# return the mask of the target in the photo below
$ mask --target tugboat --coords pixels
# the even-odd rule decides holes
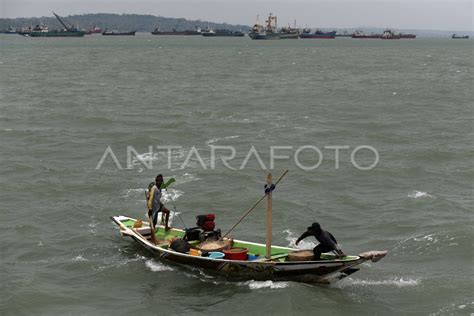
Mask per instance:
[[[266,26],[265,27],[257,23],[253,26],[251,31],[248,36],[252,39],[259,40],[270,40],[281,39],[281,33],[278,31],[277,26],[277,17],[272,15],[272,13],[270,13],[268,19],[264,22],[266,22]]]
[[[469,36],[467,35],[463,36],[459,36],[455,34],[453,34],[451,38],[454,39],[469,39]]]
[[[336,31],[326,32],[320,31],[322,30],[317,30],[313,33],[312,34],[310,29],[304,29],[302,33],[299,36],[300,38],[305,39],[334,39],[336,35]]]
[[[48,27],[41,23],[34,28],[32,30],[29,34],[29,36],[34,37],[82,37],[85,35],[85,31],[79,29],[73,25],[62,20],[57,14],[53,12],[54,15],[64,28],[61,30],[57,30],[49,31]],[[19,34],[26,35],[21,33]]]
[[[103,37],[104,36],[135,36],[136,31],[122,32],[120,32],[116,30],[107,30],[107,29],[102,32]]]

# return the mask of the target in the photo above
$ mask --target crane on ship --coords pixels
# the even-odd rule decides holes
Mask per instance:
[[[54,12],[52,12],[54,15],[65,29],[68,31],[74,31],[78,29],[76,28],[75,28],[73,24],[67,22],[62,20],[59,15],[58,15]]]

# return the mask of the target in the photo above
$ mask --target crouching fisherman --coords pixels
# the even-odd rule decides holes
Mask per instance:
[[[171,179],[165,184],[163,184],[163,178],[162,173],[156,176],[154,185],[152,182],[149,186],[149,190],[147,194],[148,215],[152,217],[153,225],[155,227],[157,223],[158,219],[158,213],[162,213],[165,218],[164,223],[166,231],[170,229],[169,225],[169,221],[170,211],[163,205],[161,201],[162,193],[162,189],[164,189],[175,180]]]
[[[309,236],[313,236],[317,239],[319,243],[313,250],[314,255],[316,260],[321,259],[321,254],[325,252],[329,252],[333,251],[340,257],[344,257],[345,255],[339,247],[335,238],[331,233],[322,229],[319,223],[315,222],[309,228],[308,226],[306,231],[296,240],[295,244],[298,245],[300,241]]]

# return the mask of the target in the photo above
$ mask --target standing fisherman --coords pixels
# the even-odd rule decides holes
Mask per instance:
[[[163,178],[162,173],[156,176],[154,185],[150,184],[151,188],[149,190],[149,194],[147,194],[148,215],[152,217],[153,225],[155,227],[157,223],[158,219],[158,213],[162,212],[165,217],[165,230],[170,230],[169,223],[169,219],[170,211],[163,205],[161,201],[162,193],[162,189],[165,188],[175,180],[171,179],[165,184],[163,184]]]

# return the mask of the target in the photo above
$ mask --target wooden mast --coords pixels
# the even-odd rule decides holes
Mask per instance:
[[[266,223],[266,257],[267,259],[271,259],[271,255],[272,233],[272,193],[271,189],[272,183],[272,174],[268,172],[267,179],[267,189],[269,189],[269,192],[267,194],[267,202]]]

